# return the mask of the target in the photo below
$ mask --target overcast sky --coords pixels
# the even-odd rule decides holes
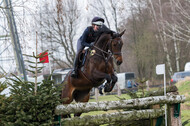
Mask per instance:
[[[47,2],[48,2],[49,6],[55,6],[56,0],[12,0],[12,4],[14,9],[14,14],[20,41],[22,48],[22,53],[25,54],[32,54],[32,52],[35,52],[35,48],[36,36],[37,28],[39,24],[36,24],[36,18],[37,16],[39,20],[40,14],[40,10],[42,10]],[[6,37],[6,41],[5,38],[0,38],[0,66],[4,68],[7,71],[14,71],[15,69],[15,64],[14,55],[12,49],[11,42],[9,37]],[[90,22],[91,18],[99,15],[93,15],[89,10],[89,5],[87,5],[87,0],[78,0],[78,2],[79,8],[82,13],[82,18],[80,23],[81,23],[80,27],[75,38],[75,42],[78,39],[84,30],[86,26],[90,25]],[[5,35],[9,29],[8,29],[5,15],[2,9],[0,9],[0,36]],[[3,1],[4,0],[0,0],[0,7],[4,7]],[[43,13],[42,15],[44,16],[47,14]],[[7,48],[6,52],[3,50]],[[129,2],[126,3],[129,4]],[[122,5],[125,6],[127,5]]]
[[[39,16],[40,10],[44,7],[44,3],[47,3],[47,0],[12,0],[12,5],[14,9],[14,14],[18,32],[20,38],[19,38],[22,48],[22,53],[27,54],[32,54],[32,52],[35,52],[36,33],[37,29],[36,31],[31,28],[33,28],[37,27],[36,21],[35,18]],[[14,71],[15,69],[15,65],[14,54],[12,48],[11,42],[9,37],[0,37],[0,61],[1,67],[2,67],[7,71]],[[2,36],[6,35],[7,31],[9,31],[6,20],[6,17],[3,10],[1,8],[0,11],[0,23],[1,21],[0,28],[0,36]],[[89,12],[85,9],[87,8],[86,1],[87,0],[78,0],[79,5],[83,15],[83,17]],[[55,0],[48,0],[50,6],[55,6]],[[4,7],[4,3],[3,0],[0,0],[0,7]],[[84,26],[80,28],[84,29],[85,25],[87,25],[86,21],[85,19],[82,23]],[[76,36],[79,37],[81,33]]]

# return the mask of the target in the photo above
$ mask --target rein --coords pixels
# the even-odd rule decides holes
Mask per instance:
[[[96,46],[93,47],[97,49],[102,53],[102,55],[95,53],[96,55],[104,58],[105,62],[108,62],[110,58],[111,58],[113,54],[111,50],[109,48],[108,51],[104,51],[104,50]],[[107,46],[112,47],[110,46],[112,42],[112,39],[109,39],[111,40],[107,43],[105,47],[102,48],[106,48]],[[106,57],[105,54],[109,55]],[[109,44],[109,45],[108,46],[108,44]]]
[[[105,51],[96,46],[93,47],[99,50],[103,53],[107,54],[111,54],[112,55],[113,54],[109,49],[108,52]],[[96,55],[100,56],[102,55],[100,55],[96,53]]]
[[[102,57],[105,63],[105,73],[108,73],[108,67],[107,67],[110,60],[110,59],[114,58],[111,56],[116,55],[120,55],[123,53],[119,52],[113,52],[112,47],[112,45],[113,39],[111,38],[108,40],[107,41],[105,44],[103,44],[102,48],[101,46],[99,47],[95,44],[99,41],[95,41],[95,43],[92,49],[90,50],[96,49],[96,51],[100,51],[98,53],[96,52],[93,54],[96,55],[99,57]],[[87,77],[89,76],[87,75],[86,74],[82,72],[85,79],[91,83],[91,84],[95,84],[97,82],[91,78]]]
[[[95,48],[102,52],[102,55],[95,53],[97,55],[101,57],[102,57],[106,58],[104,54],[107,54],[109,58],[108,59],[113,55],[120,55],[123,53],[119,52],[113,52],[112,49],[112,45],[111,47],[112,43],[112,39],[110,39],[108,43],[107,43],[105,47],[109,46],[107,47],[109,47],[108,51],[103,51],[105,50],[98,48],[100,47],[94,46],[94,48]]]

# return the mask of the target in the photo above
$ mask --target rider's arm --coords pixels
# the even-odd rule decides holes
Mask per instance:
[[[90,47],[90,43],[88,43],[86,42],[89,32],[89,30],[90,29],[86,28],[81,37],[81,45],[86,47]]]

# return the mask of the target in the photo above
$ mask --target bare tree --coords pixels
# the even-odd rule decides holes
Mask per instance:
[[[157,62],[162,61],[162,51],[159,44],[156,39],[155,34],[154,26],[151,23],[151,16],[149,13],[149,9],[145,7],[147,6],[144,1],[136,1],[136,3],[135,4],[131,2],[130,11],[131,11],[131,15],[126,22],[125,26],[127,31],[126,36],[127,36],[125,40],[128,43],[124,44],[124,49],[127,50],[125,56],[124,54],[125,59],[124,63],[128,64],[126,65],[127,71],[132,71],[136,72],[137,76],[141,78],[145,77],[149,79],[150,79],[155,76],[155,72],[154,69]],[[161,58],[159,60],[158,56],[159,57]]]
[[[80,13],[78,9],[77,2],[78,1],[72,0],[57,0],[56,3],[56,9],[50,8],[50,10],[47,4],[46,7],[43,11],[49,15],[47,16],[42,17],[41,28],[42,28],[41,32],[43,44],[45,41],[46,50],[47,48],[54,54],[50,57],[61,67],[72,67],[74,58],[75,56],[75,52],[74,48],[76,43],[75,42],[76,31],[78,26],[76,25],[79,21]]]
[[[190,3],[189,1],[181,0],[170,0],[170,6],[171,10],[170,14],[172,18],[171,18],[172,20],[167,19],[169,18],[165,18],[163,22],[165,23],[166,29],[166,36],[174,42],[175,55],[176,65],[177,71],[180,71],[180,63],[184,66],[184,60],[186,63],[187,59],[186,61],[182,56],[181,58],[182,53],[184,56],[183,50],[185,50],[181,48],[182,44],[185,44],[187,49],[188,46],[189,48],[190,33],[189,35],[190,27],[189,23],[190,19],[190,11],[189,6],[190,8]],[[188,53],[188,51],[185,52]]]
[[[90,0],[88,1],[90,8],[90,12],[94,15],[102,16],[105,20],[108,27],[111,29],[115,30],[116,32],[120,32],[122,30],[119,24],[125,17],[123,17],[123,13],[125,13],[125,11],[123,5],[124,1],[122,0],[117,1],[113,0],[108,0],[104,1],[100,0]]]
[[[169,69],[169,72],[168,70],[170,76],[172,75],[174,71],[178,71],[183,70],[185,62],[187,61],[187,56],[185,59],[186,54],[189,54],[189,50],[188,52],[189,47],[188,43],[182,43],[184,42],[188,42],[189,40],[189,28],[188,18],[190,14],[189,10],[190,2],[188,1],[182,0],[178,0],[162,1],[161,3],[161,0],[157,1],[148,0],[149,6],[153,16],[153,22],[155,26],[156,26],[158,30],[158,35],[157,33],[158,39],[160,39],[161,40],[166,57],[167,61],[166,63]],[[184,53],[184,50],[186,50],[186,53]]]
[[[190,11],[189,6],[190,8],[190,2],[185,0],[170,0],[172,11],[172,16],[175,17],[175,21],[173,18],[173,22],[170,21],[166,19],[167,20],[164,20],[166,24],[168,33],[167,35],[166,33],[167,37],[170,37],[171,39],[175,39],[182,42],[188,42],[189,44],[190,40],[190,36],[189,32],[190,28],[190,24],[188,23],[190,20]],[[175,34],[175,36],[172,35]]]
[[[167,59],[166,65],[168,66],[169,70],[169,72],[168,70],[170,76],[174,75],[173,74],[173,69],[171,63],[172,62],[169,54],[167,42],[167,39],[165,35],[166,31],[165,32],[165,27],[164,23],[159,20],[163,20],[163,15],[162,4],[160,0],[158,2],[157,4],[156,2],[157,9],[160,11],[156,11],[155,7],[152,1],[153,0],[148,0],[149,4],[150,4],[150,8],[153,18],[153,22],[156,27],[158,31],[158,32],[157,36],[160,41],[161,41],[163,48],[164,51],[166,56],[166,61]]]

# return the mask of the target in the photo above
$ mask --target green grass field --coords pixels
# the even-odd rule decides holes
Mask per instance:
[[[98,97],[98,101],[114,101],[122,99],[130,99],[130,96],[126,94],[122,94],[121,96],[114,95],[110,95],[100,96]],[[89,102],[96,102],[95,98],[94,97],[93,95],[92,100],[91,98]]]
[[[182,120],[183,126],[190,126],[190,78],[186,78],[185,80],[177,83],[176,85],[178,88],[180,96],[181,95],[185,95],[186,99],[186,102],[181,105],[181,110]]]
[[[179,94],[181,95],[185,95],[186,99],[186,102],[182,104],[181,105],[181,112],[182,122],[183,126],[190,126],[190,80],[186,80],[181,82],[176,84],[176,85],[178,88]],[[110,95],[100,96],[98,97],[98,101],[114,101],[122,99],[130,99],[130,96],[126,94],[122,94],[119,98],[117,95]],[[89,115],[106,114],[104,113],[116,112],[116,110],[113,110],[109,111],[96,111],[87,113],[83,113],[82,116]],[[92,97],[89,102],[96,102],[95,98],[93,97]],[[155,88],[153,89],[150,90],[159,90]]]

